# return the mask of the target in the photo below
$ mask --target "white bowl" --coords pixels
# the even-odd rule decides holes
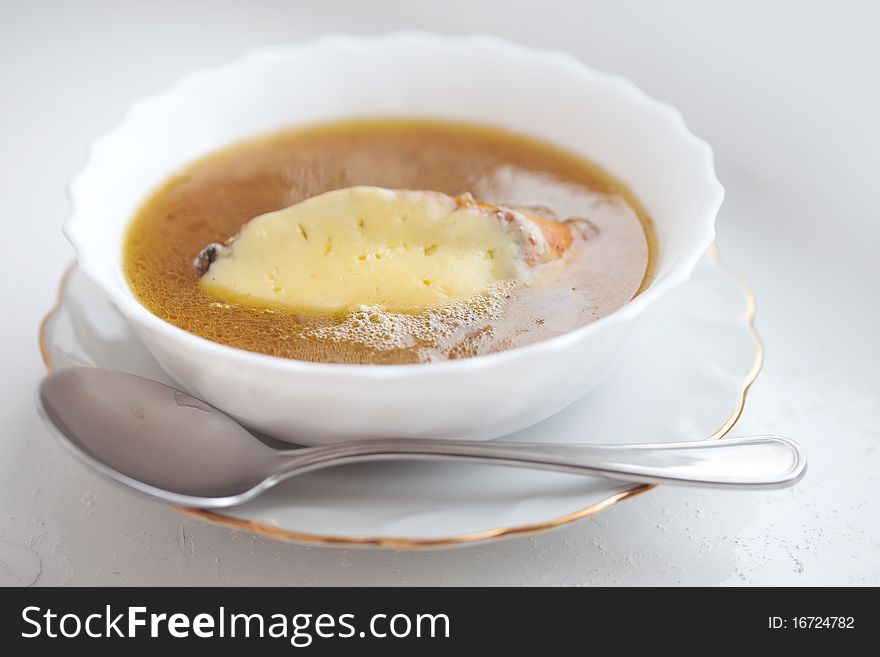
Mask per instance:
[[[95,142],[87,166],[70,185],[71,214],[64,227],[84,273],[107,293],[165,370],[186,389],[256,429],[285,440],[309,445],[372,437],[451,437],[486,440],[522,429],[559,411],[598,384],[644,310],[687,277],[714,237],[714,222],[724,194],[714,172],[711,149],[687,130],[677,110],[652,100],[625,79],[593,71],[566,54],[524,48],[490,37],[446,37],[406,31],[380,37],[332,36],[297,47],[261,49],[227,66],[189,76],[171,90],[135,104],[121,125]],[[643,202],[655,224],[660,248],[655,279],[642,294],[612,314],[562,336],[496,354],[434,364],[375,366],[308,363],[248,352],[203,339],[165,322],[138,303],[129,288],[122,270],[122,244],[127,225],[140,204],[165,179],[195,159],[232,142],[291,126],[335,119],[381,116],[435,117],[491,124],[550,141],[595,161],[625,182]]]

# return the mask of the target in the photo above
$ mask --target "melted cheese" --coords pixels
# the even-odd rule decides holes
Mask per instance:
[[[519,221],[501,221],[495,209],[434,192],[390,190],[376,187],[359,186],[327,192],[281,210],[255,217],[244,225],[229,247],[223,249],[201,279],[201,285],[211,296],[240,303],[326,314],[347,312],[361,306],[377,306],[392,311],[413,312],[470,298],[505,282],[525,277],[522,248],[524,230],[531,244],[543,237],[540,231]]]

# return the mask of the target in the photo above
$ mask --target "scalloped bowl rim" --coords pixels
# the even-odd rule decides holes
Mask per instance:
[[[329,35],[294,46],[273,46],[254,49],[227,64],[192,72],[167,90],[140,100],[131,105],[118,125],[95,140],[89,150],[84,167],[67,187],[71,211],[62,228],[77,253],[79,268],[103,290],[126,317],[173,336],[186,346],[241,363],[245,362],[288,372],[373,379],[406,376],[428,376],[451,370],[468,370],[525,357],[539,351],[558,352],[611,324],[634,320],[658,299],[688,279],[700,258],[713,242],[715,235],[714,222],[724,197],[724,189],[715,173],[712,147],[689,131],[680,112],[671,105],[653,99],[626,78],[590,68],[571,55],[561,51],[526,47],[489,35],[448,36],[410,30],[374,36]],[[87,220],[80,215],[78,201],[84,181],[88,179],[106,144],[125,131],[133,117],[205,80],[250,65],[256,61],[290,56],[295,53],[305,56],[309,51],[326,48],[368,47],[374,44],[394,41],[466,46],[498,50],[511,57],[528,57],[563,67],[587,81],[627,95],[631,101],[658,115],[662,114],[684,143],[703,159],[705,197],[697,213],[704,219],[701,233],[661,278],[651,282],[647,288],[620,308],[588,324],[555,337],[500,352],[461,359],[422,364],[372,365],[327,363],[294,360],[240,349],[212,341],[184,330],[155,315],[139,302],[130,290],[124,291],[104,281],[102,271],[89,259],[89,249],[78,230]]]

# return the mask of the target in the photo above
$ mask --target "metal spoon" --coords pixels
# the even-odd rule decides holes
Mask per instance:
[[[201,400],[158,382],[121,372],[89,367],[73,367],[56,371],[43,379],[38,392],[38,407],[69,447],[102,473],[134,489],[173,503],[201,507],[224,507],[243,503],[287,478],[321,468],[357,462],[406,459],[460,461],[533,468],[599,476],[623,481],[748,489],[782,487],[794,484],[804,474],[806,459],[797,444],[785,437],[757,436],[719,441],[632,445],[555,444],[437,440],[370,440],[285,450],[274,449],[260,441],[230,417]]]

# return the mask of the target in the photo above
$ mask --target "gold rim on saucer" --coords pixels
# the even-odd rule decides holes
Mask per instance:
[[[212,510],[184,507],[174,507],[181,513],[217,524],[272,538],[307,544],[346,547],[372,546],[396,549],[419,549],[445,547],[492,540],[507,537],[537,534],[575,522],[608,508],[624,500],[629,499],[653,489],[654,485],[639,484],[577,511],[544,522],[502,527],[446,537],[415,539],[380,536],[332,536],[287,530],[263,523],[229,516]],[[756,348],[755,359],[738,392],[737,402],[733,414],[714,432],[705,440],[717,440],[726,435],[741,417],[749,389],[757,377],[763,364],[764,352],[763,343],[755,327],[756,301],[753,290],[743,278],[726,266],[720,257],[717,246],[713,244],[707,251],[708,255],[734,279],[743,291],[746,303],[745,318]],[[52,366],[45,337],[45,328],[48,320],[59,309],[66,284],[75,266],[71,266],[65,273],[59,285],[56,302],[40,323],[38,337],[41,355],[47,370],[52,371]]]

